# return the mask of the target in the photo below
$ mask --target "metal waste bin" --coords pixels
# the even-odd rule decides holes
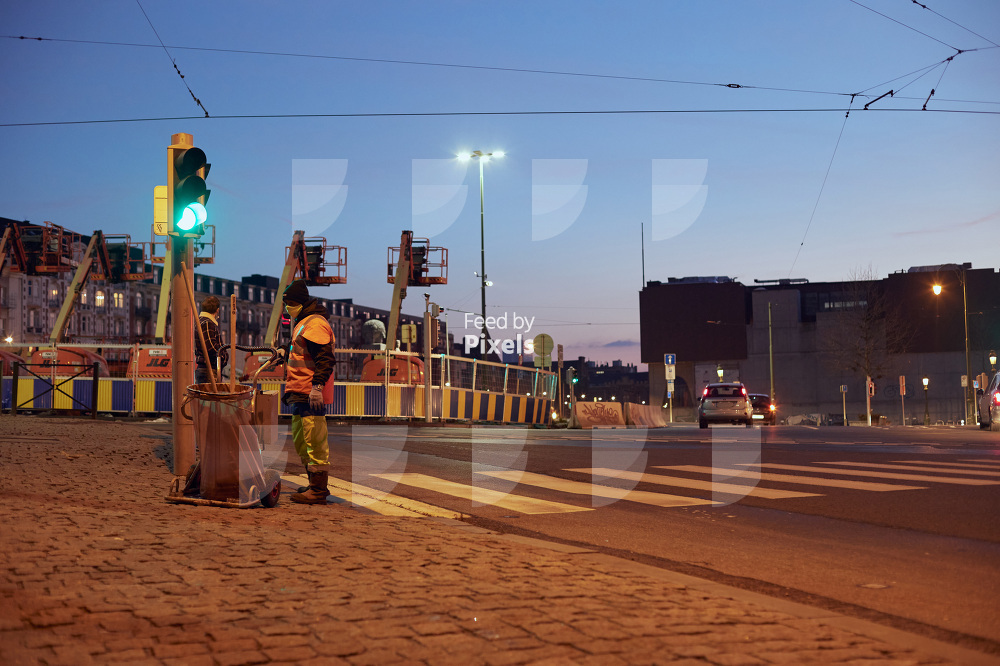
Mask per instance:
[[[267,506],[273,506],[280,491],[280,477],[273,471],[265,472],[256,429],[254,387],[238,384],[230,391],[229,385],[217,384],[214,391],[211,384],[193,384],[186,388],[187,398],[182,409],[193,420],[195,429],[195,443],[199,453],[198,470],[200,474],[199,499],[231,506],[249,506],[259,502]]]

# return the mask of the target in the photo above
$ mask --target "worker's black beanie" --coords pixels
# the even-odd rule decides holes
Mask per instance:
[[[283,301],[286,303],[291,303],[303,305],[310,299],[305,280],[299,279],[292,282],[285,290],[283,294]]]

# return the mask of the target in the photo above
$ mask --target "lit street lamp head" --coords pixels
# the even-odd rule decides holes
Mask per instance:
[[[940,295],[942,292],[942,287],[940,284],[936,284],[932,286],[932,290],[935,295]]]

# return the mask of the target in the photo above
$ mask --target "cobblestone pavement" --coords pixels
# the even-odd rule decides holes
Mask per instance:
[[[647,567],[605,555],[492,533],[444,519],[382,517],[345,505],[301,506],[282,499],[276,508],[235,509],[173,504],[164,501],[171,480],[169,432],[138,423],[0,415],[0,664],[77,664],[100,663],[218,665],[266,663],[327,664],[713,664],[723,666],[759,664],[888,664],[995,663],[994,658],[871,624]]]

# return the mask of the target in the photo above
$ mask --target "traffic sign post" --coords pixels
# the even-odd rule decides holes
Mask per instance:
[[[904,426],[906,425],[905,416],[905,394],[906,390],[905,381],[905,375],[899,375],[899,386],[901,402],[902,422]]]
[[[672,401],[672,396],[674,389],[674,382],[676,378],[676,354],[664,353],[665,378],[667,382],[667,392],[669,415],[669,422],[673,424]]]
[[[843,417],[844,425],[847,426],[848,422],[846,407],[846,403],[847,385],[840,385],[840,392],[842,393],[843,403]]]

